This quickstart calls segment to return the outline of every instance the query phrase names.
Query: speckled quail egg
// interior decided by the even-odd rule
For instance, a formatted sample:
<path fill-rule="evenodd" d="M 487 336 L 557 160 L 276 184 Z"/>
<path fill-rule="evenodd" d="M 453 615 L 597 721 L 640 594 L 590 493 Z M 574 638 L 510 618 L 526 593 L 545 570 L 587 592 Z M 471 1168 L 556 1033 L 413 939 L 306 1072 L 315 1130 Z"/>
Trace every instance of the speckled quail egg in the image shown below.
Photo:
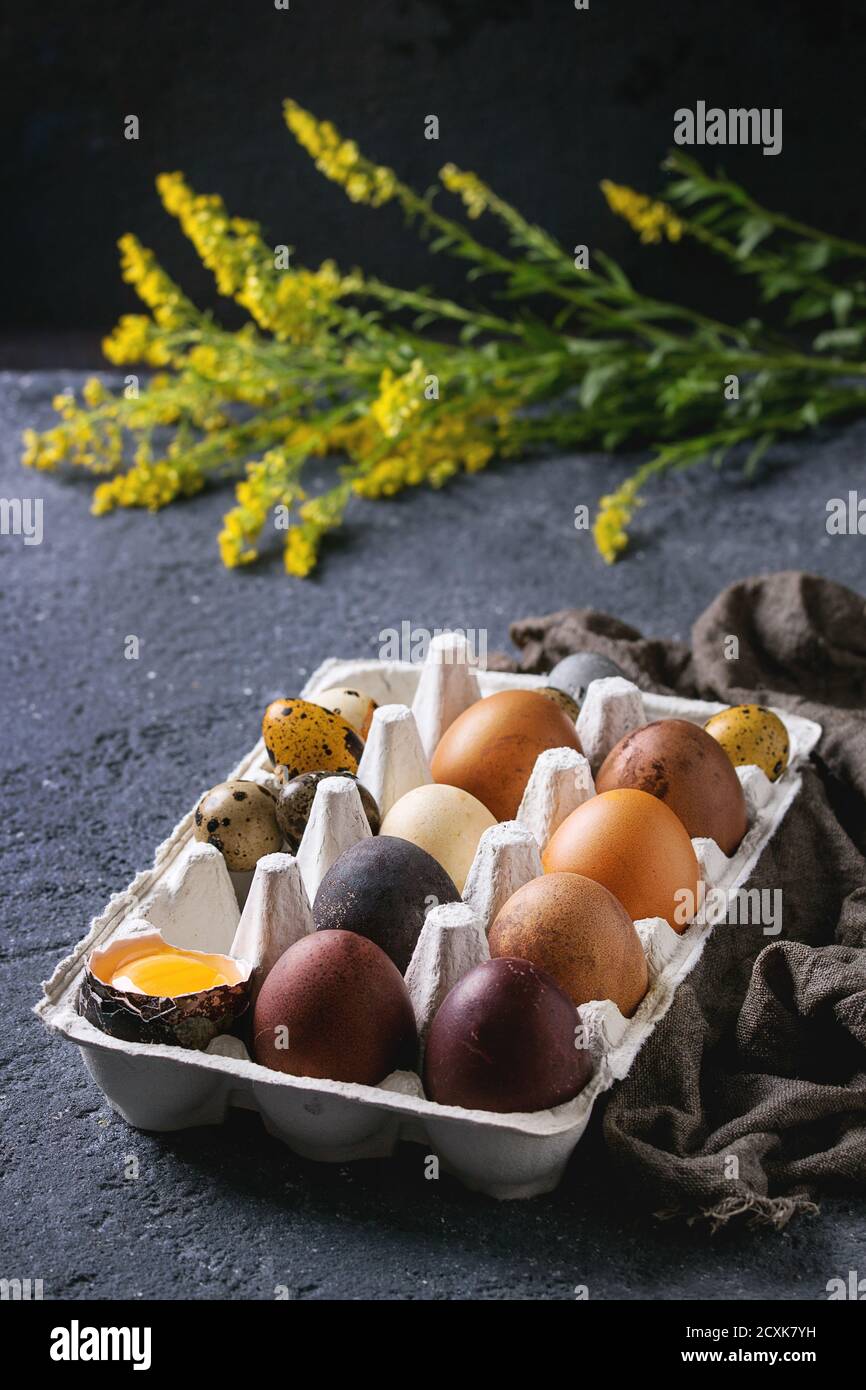
<path fill-rule="evenodd" d="M 366 817 L 373 835 L 379 833 L 380 821 L 379 809 L 373 796 L 357 779 L 353 773 L 345 772 L 314 771 L 304 773 L 292 779 L 283 780 L 277 791 L 276 804 L 277 822 L 293 854 L 297 852 L 309 819 L 318 785 L 325 778 L 336 776 L 348 778 L 354 782 L 358 790 Z"/>
<path fill-rule="evenodd" d="M 343 717 L 362 738 L 366 740 L 377 704 L 374 700 L 362 691 L 351 688 L 331 688 L 317 694 L 316 702 L 328 710 Z"/>
<path fill-rule="evenodd" d="M 233 871 L 252 870 L 261 856 L 279 851 L 282 844 L 282 833 L 277 822 L 275 798 L 265 787 L 247 780 L 231 780 L 213 787 L 201 797 L 194 815 L 194 833 L 197 840 L 213 845 L 222 853 L 228 868 Z"/>
<path fill-rule="evenodd" d="M 576 721 L 580 712 L 580 707 L 577 701 L 568 692 L 551 685 L 538 688 L 537 692 L 559 705 L 567 714 L 572 721 Z"/>
<path fill-rule="evenodd" d="M 763 706 L 745 704 L 728 708 L 711 717 L 704 726 L 705 730 L 719 743 L 735 766 L 751 764 L 758 765 L 772 782 L 779 779 L 788 765 L 790 748 L 788 731 L 784 723 L 774 712 Z"/>
<path fill-rule="evenodd" d="M 285 764 L 290 779 L 309 771 L 356 772 L 363 749 L 363 741 L 345 718 L 309 701 L 286 698 L 272 701 L 265 711 L 262 724 L 264 742 L 272 764 Z"/>

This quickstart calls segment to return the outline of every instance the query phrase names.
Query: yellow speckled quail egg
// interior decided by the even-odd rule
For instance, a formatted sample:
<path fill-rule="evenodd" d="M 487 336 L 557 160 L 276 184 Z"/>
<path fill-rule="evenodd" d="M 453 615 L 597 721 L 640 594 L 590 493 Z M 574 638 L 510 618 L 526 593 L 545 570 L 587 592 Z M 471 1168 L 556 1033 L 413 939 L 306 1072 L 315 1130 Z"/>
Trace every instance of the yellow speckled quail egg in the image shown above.
<path fill-rule="evenodd" d="M 790 744 L 788 731 L 784 723 L 774 712 L 763 706 L 746 704 L 731 707 L 712 716 L 703 727 L 724 749 L 734 766 L 753 764 L 761 768 L 771 781 L 777 780 L 788 765 Z"/>
<path fill-rule="evenodd" d="M 342 716 L 362 738 L 366 739 L 377 704 L 373 699 L 362 691 L 352 688 L 330 688 L 316 695 L 316 702 L 331 712 Z"/>
<path fill-rule="evenodd" d="M 197 840 L 213 845 L 221 852 L 229 869 L 238 872 L 254 869 L 259 858 L 280 850 L 284 838 L 277 822 L 275 799 L 265 787 L 250 781 L 235 779 L 215 786 L 202 796 L 194 813 L 194 835 Z"/>
<path fill-rule="evenodd" d="M 272 763 L 285 765 L 288 781 L 307 771 L 356 772 L 363 749 L 363 740 L 345 718 L 310 701 L 286 698 L 272 701 L 265 711 L 262 724 L 264 742 Z"/>
<path fill-rule="evenodd" d="M 495 818 L 479 800 L 464 790 L 445 784 L 419 786 L 402 797 L 390 809 L 382 823 L 381 834 L 407 840 L 424 850 L 441 865 L 461 893 L 479 841 L 485 830 L 496 823 Z"/>

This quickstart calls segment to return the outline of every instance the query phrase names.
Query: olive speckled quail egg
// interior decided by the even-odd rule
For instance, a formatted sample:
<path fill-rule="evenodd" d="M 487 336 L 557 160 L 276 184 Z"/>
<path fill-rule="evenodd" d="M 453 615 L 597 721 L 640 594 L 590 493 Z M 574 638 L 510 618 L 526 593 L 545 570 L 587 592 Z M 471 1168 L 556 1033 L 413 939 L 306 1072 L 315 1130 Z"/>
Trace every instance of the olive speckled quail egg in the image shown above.
<path fill-rule="evenodd" d="M 277 822 L 274 796 L 264 787 L 247 780 L 231 780 L 211 788 L 200 800 L 194 815 L 194 835 L 197 840 L 213 845 L 222 853 L 228 868 L 233 871 L 252 870 L 261 856 L 279 851 L 282 844 L 282 833 Z"/>
<path fill-rule="evenodd" d="M 568 692 L 551 685 L 538 688 L 537 692 L 560 706 L 575 723 L 580 713 L 580 707 L 577 701 Z"/>
<path fill-rule="evenodd" d="M 262 724 L 264 742 L 272 763 L 286 765 L 289 780 L 308 771 L 356 772 L 363 749 L 363 741 L 345 718 L 309 701 L 286 698 L 272 701 L 265 711 Z"/>
<path fill-rule="evenodd" d="M 379 833 L 380 813 L 374 797 L 357 779 L 354 774 L 347 772 L 334 773 L 326 771 L 306 772 L 292 779 L 283 780 L 277 791 L 276 804 L 277 821 L 293 854 L 297 852 L 309 819 L 318 786 L 323 779 L 336 776 L 348 778 L 354 782 L 359 792 L 363 809 L 373 835 Z"/>
<path fill-rule="evenodd" d="M 362 738 L 366 740 L 377 704 L 374 700 L 362 691 L 351 688 L 331 688 L 316 695 L 316 702 L 326 709 L 343 717 Z"/>
<path fill-rule="evenodd" d="M 712 716 L 703 727 L 721 745 L 735 767 L 750 764 L 758 765 L 771 781 L 778 780 L 787 767 L 789 758 L 789 736 L 785 724 L 775 713 L 763 706 L 746 704 L 731 707 Z"/>

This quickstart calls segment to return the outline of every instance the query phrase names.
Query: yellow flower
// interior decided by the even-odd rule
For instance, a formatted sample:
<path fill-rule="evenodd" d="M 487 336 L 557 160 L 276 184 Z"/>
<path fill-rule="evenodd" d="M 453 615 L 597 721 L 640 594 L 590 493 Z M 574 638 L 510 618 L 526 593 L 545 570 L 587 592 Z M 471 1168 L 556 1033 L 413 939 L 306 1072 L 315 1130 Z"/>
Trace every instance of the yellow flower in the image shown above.
<path fill-rule="evenodd" d="M 221 199 L 214 195 L 196 195 L 179 172 L 160 175 L 156 184 L 166 210 L 176 217 L 205 265 L 213 272 L 219 291 L 247 309 L 259 327 L 274 333 L 276 338 L 302 344 L 314 340 L 327 324 L 331 306 L 344 295 L 357 292 L 363 284 L 359 274 L 342 277 L 333 261 L 326 261 L 316 270 L 276 270 L 274 249 L 265 245 L 256 222 L 229 216 Z M 192 365 L 210 375 L 204 348 L 191 353 Z M 251 404 L 261 403 L 269 393 L 260 393 L 258 399 L 244 396 Z"/>
<path fill-rule="evenodd" d="M 440 177 L 445 187 L 451 192 L 460 196 L 471 219 L 477 219 L 490 205 L 491 193 L 488 187 L 472 172 L 462 171 L 450 162 L 440 170 Z"/>
<path fill-rule="evenodd" d="M 680 240 L 684 230 L 684 224 L 667 204 L 652 199 L 625 186 L 618 185 L 608 180 L 603 180 L 601 187 L 609 206 L 614 213 L 624 218 L 639 235 L 643 243 L 658 243 L 665 235 L 672 243 Z"/>
<path fill-rule="evenodd" d="M 393 438 L 401 433 L 422 408 L 423 398 L 421 384 L 425 367 L 420 359 L 414 359 L 408 372 L 396 377 L 390 368 L 385 368 L 380 377 L 378 397 L 370 404 L 369 413 L 386 438 Z"/>
<path fill-rule="evenodd" d="M 129 470 L 98 486 L 94 492 L 91 510 L 94 515 L 102 515 L 118 507 L 128 508 L 141 507 L 154 512 L 167 505 L 179 496 L 191 496 L 203 487 L 204 479 L 195 468 L 177 466 L 166 461 L 148 462 L 146 455 Z"/>
<path fill-rule="evenodd" d="M 285 100 L 284 105 L 284 117 L 289 129 L 301 145 L 313 158 L 318 169 L 327 177 L 344 187 L 353 201 L 377 207 L 389 201 L 402 191 L 395 174 L 390 168 L 374 164 L 363 157 L 354 141 L 343 139 L 332 123 L 319 120 L 292 100 Z"/>
<path fill-rule="evenodd" d="M 607 563 L 612 564 L 628 544 L 627 527 L 637 507 L 641 504 L 638 495 L 640 481 L 634 477 L 625 481 L 616 492 L 601 497 L 598 512 L 592 528 L 597 549 Z"/>
<path fill-rule="evenodd" d="M 164 366 L 170 363 L 171 355 L 159 338 L 152 320 L 144 315 L 124 315 L 109 335 L 103 339 L 102 348 L 109 361 L 116 365 L 143 363 L 147 365 Z"/>
<path fill-rule="evenodd" d="M 88 406 L 95 408 L 101 405 L 106 399 L 106 392 L 102 382 L 97 377 L 91 377 L 85 383 L 82 392 L 83 397 Z"/>
<path fill-rule="evenodd" d="M 307 577 L 317 563 L 318 547 L 311 528 L 295 526 L 289 530 L 286 538 L 283 555 L 285 572 L 290 575 L 301 578 Z"/>
<path fill-rule="evenodd" d="M 188 320 L 192 306 L 179 289 L 159 265 L 153 253 L 130 234 L 126 234 L 117 242 L 121 252 L 121 271 L 123 279 L 132 285 L 141 299 L 153 312 L 155 320 L 164 328 L 169 329 L 180 327 Z"/>

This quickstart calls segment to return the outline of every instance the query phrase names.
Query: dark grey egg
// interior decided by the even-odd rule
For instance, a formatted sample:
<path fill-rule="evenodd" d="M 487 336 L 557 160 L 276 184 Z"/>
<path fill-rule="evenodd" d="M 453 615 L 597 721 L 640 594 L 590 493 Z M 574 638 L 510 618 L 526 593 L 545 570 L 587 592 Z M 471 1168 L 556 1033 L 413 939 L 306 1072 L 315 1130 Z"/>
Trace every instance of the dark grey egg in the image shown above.
<path fill-rule="evenodd" d="M 609 658 L 593 652 L 582 652 L 567 656 L 557 663 L 548 675 L 549 684 L 570 694 L 579 705 L 583 704 L 588 686 L 594 680 L 618 676 L 625 677 L 625 673 Z"/>
<path fill-rule="evenodd" d="M 424 850 L 408 841 L 392 836 L 381 835 L 360 841 L 341 854 L 322 879 L 312 908 L 316 930 L 349 930 L 367 938 L 384 950 L 401 972 L 405 973 L 424 923 L 427 911 L 439 904 L 460 901 L 460 895 L 453 881 L 437 861 Z"/>

